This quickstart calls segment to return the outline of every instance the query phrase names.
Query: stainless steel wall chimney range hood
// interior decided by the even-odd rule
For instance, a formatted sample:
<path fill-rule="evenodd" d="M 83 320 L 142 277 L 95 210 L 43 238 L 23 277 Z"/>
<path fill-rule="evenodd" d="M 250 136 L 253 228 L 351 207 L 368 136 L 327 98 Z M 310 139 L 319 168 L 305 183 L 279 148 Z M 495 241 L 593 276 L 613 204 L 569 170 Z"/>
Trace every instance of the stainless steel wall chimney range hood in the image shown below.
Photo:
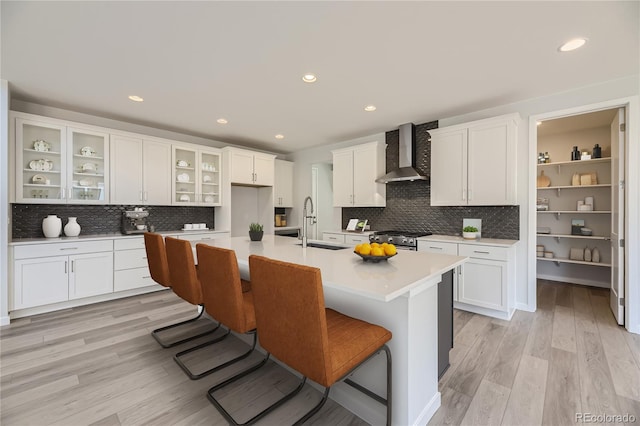
<path fill-rule="evenodd" d="M 428 180 L 428 178 L 418 172 L 415 168 L 416 164 L 415 159 L 415 153 L 416 149 L 415 140 L 415 125 L 412 123 L 407 123 L 399 126 L 399 168 L 390 172 L 375 181 L 379 183 L 385 183 L 405 181 Z"/>

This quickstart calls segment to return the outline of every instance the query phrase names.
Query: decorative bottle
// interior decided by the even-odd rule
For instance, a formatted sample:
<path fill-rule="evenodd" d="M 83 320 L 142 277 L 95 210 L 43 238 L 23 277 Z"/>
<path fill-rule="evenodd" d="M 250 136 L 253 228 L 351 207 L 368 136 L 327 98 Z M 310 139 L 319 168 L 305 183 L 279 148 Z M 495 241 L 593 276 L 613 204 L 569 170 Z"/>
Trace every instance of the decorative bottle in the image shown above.
<path fill-rule="evenodd" d="M 81 229 L 80 225 L 77 222 L 77 217 L 69 217 L 68 223 L 65 225 L 64 230 L 65 235 L 71 237 L 79 236 Z"/>
<path fill-rule="evenodd" d="M 62 223 L 61 219 L 56 216 L 58 215 L 49 215 L 42 221 L 42 227 L 45 238 L 56 238 L 60 236 L 62 229 Z"/>
<path fill-rule="evenodd" d="M 592 262 L 600 263 L 600 252 L 598 248 L 596 246 L 593 250 L 592 255 Z"/>
<path fill-rule="evenodd" d="M 602 150 L 598 143 L 593 147 L 592 156 L 594 158 L 601 158 L 602 154 Z"/>
<path fill-rule="evenodd" d="M 580 160 L 581 158 L 581 154 L 577 146 L 574 146 L 571 155 L 571 160 L 573 161 Z"/>

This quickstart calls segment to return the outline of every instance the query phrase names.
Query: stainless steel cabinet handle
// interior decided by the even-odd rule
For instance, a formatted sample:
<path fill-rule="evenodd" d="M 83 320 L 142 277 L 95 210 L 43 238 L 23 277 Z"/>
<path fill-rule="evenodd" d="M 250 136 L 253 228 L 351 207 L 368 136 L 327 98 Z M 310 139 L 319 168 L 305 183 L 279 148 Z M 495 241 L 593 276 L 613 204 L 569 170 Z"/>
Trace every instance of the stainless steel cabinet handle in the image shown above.
<path fill-rule="evenodd" d="M 70 250 L 76 250 L 79 248 L 77 247 L 68 247 L 66 248 L 60 248 L 61 251 Z"/>
<path fill-rule="evenodd" d="M 71 271 L 73 274 L 74 270 L 74 267 L 75 261 L 71 261 Z"/>
<path fill-rule="evenodd" d="M 468 191 L 468 199 L 469 201 L 472 200 L 472 191 L 470 188 Z"/>
<path fill-rule="evenodd" d="M 465 201 L 466 201 L 466 193 L 464 189 L 462 189 L 462 200 Z"/>
<path fill-rule="evenodd" d="M 209 240 L 213 238 L 211 237 L 204 237 L 199 240 Z"/>
<path fill-rule="evenodd" d="M 474 250 L 474 253 L 485 254 L 490 254 L 490 252 L 484 251 L 480 251 Z"/>
<path fill-rule="evenodd" d="M 150 276 L 144 276 L 141 278 L 145 279 L 149 279 L 152 277 Z"/>
<path fill-rule="evenodd" d="M 141 259 L 146 260 L 147 260 L 147 257 L 144 257 Z"/>
<path fill-rule="evenodd" d="M 440 247 L 436 247 L 431 246 L 428 248 L 432 249 L 441 250 L 443 249 Z"/>
<path fill-rule="evenodd" d="M 68 271 L 68 263 L 69 262 L 65 261 L 65 275 Z"/>
<path fill-rule="evenodd" d="M 139 200 L 142 201 L 143 201 L 143 191 L 140 191 L 139 194 Z"/>

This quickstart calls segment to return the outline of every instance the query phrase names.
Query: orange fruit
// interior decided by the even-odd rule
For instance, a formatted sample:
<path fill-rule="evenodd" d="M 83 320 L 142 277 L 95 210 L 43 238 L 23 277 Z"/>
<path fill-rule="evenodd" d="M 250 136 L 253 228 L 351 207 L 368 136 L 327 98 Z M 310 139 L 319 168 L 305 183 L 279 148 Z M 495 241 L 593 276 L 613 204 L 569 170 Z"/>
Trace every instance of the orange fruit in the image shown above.
<path fill-rule="evenodd" d="M 380 246 L 380 244 L 375 242 L 370 244 L 371 248 L 381 247 Z"/>
<path fill-rule="evenodd" d="M 380 247 L 374 247 L 376 248 L 372 248 L 371 253 L 372 256 L 384 256 L 385 254 L 384 250 Z"/>
<path fill-rule="evenodd" d="M 359 244 L 355 246 L 354 251 L 357 253 L 359 253 L 361 248 L 362 244 Z"/>
<path fill-rule="evenodd" d="M 359 254 L 364 255 L 370 255 L 372 250 L 371 246 L 367 243 L 363 244 L 362 244 L 360 248 Z"/>
<path fill-rule="evenodd" d="M 396 247 L 392 244 L 388 244 L 388 245 L 384 247 L 384 251 L 385 255 L 389 256 L 394 255 L 397 253 Z"/>

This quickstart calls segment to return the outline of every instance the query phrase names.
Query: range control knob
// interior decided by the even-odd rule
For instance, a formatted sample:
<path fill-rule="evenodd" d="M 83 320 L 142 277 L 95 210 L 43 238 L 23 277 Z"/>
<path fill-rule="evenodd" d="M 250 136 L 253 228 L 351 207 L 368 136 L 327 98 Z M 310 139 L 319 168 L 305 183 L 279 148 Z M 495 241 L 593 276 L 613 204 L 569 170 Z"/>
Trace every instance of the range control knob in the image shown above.
<path fill-rule="evenodd" d="M 407 238 L 404 238 L 403 236 L 402 241 L 403 244 L 407 243 Z"/>
<path fill-rule="evenodd" d="M 389 243 L 393 243 L 393 237 L 388 237 L 388 241 Z"/>
<path fill-rule="evenodd" d="M 376 242 L 379 242 L 380 241 L 380 237 L 378 236 L 376 236 L 375 239 Z"/>
<path fill-rule="evenodd" d="M 408 242 L 409 242 L 409 244 L 413 245 L 414 243 L 414 239 L 412 238 L 410 238 Z"/>

